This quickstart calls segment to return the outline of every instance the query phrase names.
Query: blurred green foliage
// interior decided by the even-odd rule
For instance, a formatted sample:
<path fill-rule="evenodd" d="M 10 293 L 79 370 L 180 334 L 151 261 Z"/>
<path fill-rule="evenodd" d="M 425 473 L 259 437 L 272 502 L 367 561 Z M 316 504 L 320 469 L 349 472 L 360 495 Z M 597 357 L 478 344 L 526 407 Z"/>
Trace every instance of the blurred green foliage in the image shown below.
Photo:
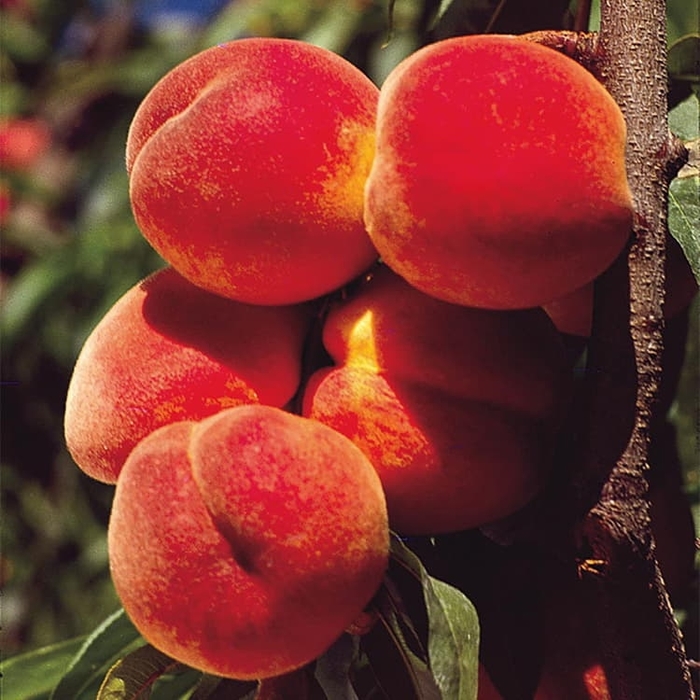
<path fill-rule="evenodd" d="M 396 0 L 391 27 L 388 18 L 388 2 L 368 0 L 239 0 L 226 3 L 218 13 L 202 22 L 164 19 L 145 24 L 136 20 L 135 3 L 125 0 L 97 1 L 0 0 L 0 118 L 32 118 L 49 127 L 52 142 L 32 163 L 22 168 L 3 168 L 0 185 L 10 195 L 9 211 L 3 223 L 0 280 L 2 299 L 2 373 L 0 413 L 2 421 L 2 555 L 0 569 L 3 598 L 4 654 L 9 655 L 88 632 L 118 605 L 108 574 L 105 534 L 113 488 L 88 480 L 74 465 L 63 446 L 63 404 L 72 366 L 87 334 L 121 294 L 163 263 L 143 240 L 130 213 L 123 148 L 130 120 L 146 91 L 173 66 L 200 49 L 244 35 L 298 37 L 344 54 L 379 84 L 396 63 L 431 37 L 484 30 L 522 32 L 570 23 L 569 2 L 503 3 L 485 0 L 451 4 L 432 34 L 431 23 L 440 1 Z M 691 385 L 697 386 L 697 341 L 684 376 L 683 400 L 672 409 L 685 440 L 684 455 L 692 460 L 697 401 Z M 668 4 L 675 36 L 684 33 L 688 15 L 675 0 Z M 700 485 L 696 477 L 689 485 L 697 500 Z"/>

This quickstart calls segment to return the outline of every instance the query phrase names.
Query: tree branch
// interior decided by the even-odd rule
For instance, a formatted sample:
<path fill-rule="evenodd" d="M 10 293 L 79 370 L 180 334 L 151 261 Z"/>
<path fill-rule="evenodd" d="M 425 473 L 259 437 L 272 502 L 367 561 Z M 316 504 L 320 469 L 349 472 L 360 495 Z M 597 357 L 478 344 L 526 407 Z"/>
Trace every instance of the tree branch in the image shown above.
<path fill-rule="evenodd" d="M 650 525 L 646 475 L 650 423 L 660 381 L 663 320 L 664 263 L 669 172 L 678 155 L 669 136 L 667 122 L 665 8 L 664 0 L 641 0 L 635 4 L 620 0 L 602 0 L 597 72 L 624 112 L 628 130 L 627 153 L 628 176 L 635 204 L 634 232 L 628 254 L 608 271 L 597 286 L 593 337 L 590 350 L 589 437 L 581 478 L 581 498 L 598 497 L 581 524 L 581 549 L 589 558 L 605 562 L 604 569 L 587 577 L 599 603 L 599 629 L 613 698 L 686 700 L 694 697 L 687 660 L 654 554 L 654 545 Z"/>

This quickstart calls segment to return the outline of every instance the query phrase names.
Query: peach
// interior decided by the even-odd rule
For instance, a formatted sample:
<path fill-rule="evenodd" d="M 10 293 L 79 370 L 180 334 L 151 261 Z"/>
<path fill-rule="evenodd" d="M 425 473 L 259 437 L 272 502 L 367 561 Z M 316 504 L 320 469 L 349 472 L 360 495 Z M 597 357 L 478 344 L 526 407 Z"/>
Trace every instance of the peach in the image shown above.
<path fill-rule="evenodd" d="M 305 665 L 324 652 L 358 616 L 377 592 L 388 562 L 389 535 L 385 500 L 376 472 L 361 452 L 345 437 L 319 423 L 268 406 L 250 405 L 226 409 L 197 423 L 186 421 L 164 426 L 142 440 L 128 457 L 117 483 L 108 534 L 111 573 L 118 594 L 133 623 L 151 644 L 184 664 L 221 676 L 250 679 L 278 676 Z"/>
<path fill-rule="evenodd" d="M 199 420 L 224 408 L 244 403 L 261 403 L 283 407 L 295 393 L 300 382 L 302 345 L 311 318 L 309 304 L 280 307 L 254 306 L 219 297 L 194 286 L 171 268 L 162 269 L 128 291 L 106 314 L 87 339 L 77 359 L 67 393 L 64 421 L 66 444 L 76 463 L 93 478 L 114 484 L 128 454 L 138 441 L 161 425 L 181 420 Z"/>
<path fill-rule="evenodd" d="M 533 638 L 543 637 L 543 655 L 540 676 L 532 700 L 611 700 L 611 695 L 603 662 L 601 646 L 598 638 L 593 607 L 582 582 L 572 573 L 568 576 L 561 572 L 553 572 L 552 578 L 545 581 L 544 588 L 545 607 L 541 621 L 542 629 L 533 630 Z M 498 689 L 497 676 L 491 677 L 486 667 L 480 663 L 478 700 L 503 700 L 504 696 Z"/>
<path fill-rule="evenodd" d="M 444 303 L 420 292 L 386 267 L 380 267 L 355 294 L 329 311 L 323 334 L 324 343 L 337 366 L 318 370 L 305 386 L 303 414 L 327 424 L 351 438 L 374 464 L 384 485 L 392 527 L 403 534 L 436 534 L 478 526 L 510 514 L 527 503 L 539 491 L 548 474 L 549 452 L 568 385 L 564 348 L 556 330 L 542 310 L 491 311 Z"/>
<path fill-rule="evenodd" d="M 298 41 L 267 38 L 240 39 L 205 50 L 177 66 L 154 86 L 135 114 L 128 136 L 126 158 L 134 216 L 145 237 L 171 265 L 194 283 L 216 293 L 250 303 L 285 304 L 311 299 L 342 286 L 367 268 L 377 256 L 363 225 L 363 190 L 374 153 L 374 128 L 378 88 L 352 64 L 330 51 Z"/>
<path fill-rule="evenodd" d="M 511 36 L 457 36 L 426 46 L 400 62 L 381 87 L 378 109 L 376 153 L 366 186 L 365 219 L 369 234 L 384 261 L 417 288 L 444 301 L 493 309 L 525 308 L 541 305 L 583 286 L 607 268 L 622 250 L 631 232 L 632 202 L 625 171 L 625 124 L 621 111 L 602 85 L 581 65 L 554 50 Z"/>
<path fill-rule="evenodd" d="M 667 250 L 664 266 L 666 286 L 663 313 L 667 320 L 675 317 L 686 310 L 698 292 L 698 283 L 679 243 L 669 235 L 666 239 Z M 583 287 L 544 305 L 544 309 L 561 332 L 582 337 L 590 336 L 592 324 L 594 297 L 594 284 L 590 283 Z"/>

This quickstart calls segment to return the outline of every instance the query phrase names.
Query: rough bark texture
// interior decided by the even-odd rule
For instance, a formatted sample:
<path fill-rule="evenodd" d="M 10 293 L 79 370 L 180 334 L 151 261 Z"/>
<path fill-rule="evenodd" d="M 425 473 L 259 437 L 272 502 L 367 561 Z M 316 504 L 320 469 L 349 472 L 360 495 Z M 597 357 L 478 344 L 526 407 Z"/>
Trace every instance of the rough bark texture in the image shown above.
<path fill-rule="evenodd" d="M 604 275 L 597 287 L 589 389 L 587 450 L 580 475 L 580 498 L 594 501 L 579 530 L 581 556 L 588 564 L 581 570 L 598 600 L 598 620 L 613 699 L 684 700 L 694 697 L 686 655 L 654 555 L 654 545 L 649 525 L 646 477 L 650 422 L 660 380 L 663 319 L 662 315 L 668 182 L 673 166 L 678 160 L 667 128 L 664 0 L 602 0 L 596 71 L 620 106 L 628 124 L 628 174 L 636 209 L 633 237 L 628 253 Z"/>
<path fill-rule="evenodd" d="M 612 700 L 686 700 L 694 698 L 687 658 L 655 556 L 648 498 L 650 431 L 662 373 L 664 270 L 668 184 L 686 156 L 683 149 L 669 136 L 667 118 L 666 43 L 666 8 L 664 0 L 601 0 L 601 30 L 599 34 L 545 28 L 556 23 L 538 23 L 526 38 L 559 50 L 580 62 L 601 79 L 621 107 L 628 126 L 627 167 L 636 210 L 633 234 L 628 249 L 597 282 L 593 334 L 589 346 L 586 384 L 575 402 L 572 425 L 577 434 L 578 463 L 571 481 L 556 484 L 521 513 L 481 530 L 489 539 L 504 545 L 526 543 L 566 560 L 576 558 L 580 575 L 594 604 Z M 525 697 L 524 674 L 513 673 L 517 662 L 499 647 L 490 660 L 506 658 L 509 674 L 514 677 L 509 697 Z M 524 621 L 529 647 L 518 647 L 527 667 L 533 659 L 530 654 L 532 621 Z M 576 18 L 575 29 L 586 25 L 588 2 L 582 0 L 581 16 Z M 439 545 L 448 550 L 447 561 L 457 557 L 443 537 Z M 467 584 L 475 577 L 472 571 L 455 579 Z M 520 611 L 533 602 L 527 597 L 514 607 Z M 511 616 L 499 629 L 518 627 Z"/>

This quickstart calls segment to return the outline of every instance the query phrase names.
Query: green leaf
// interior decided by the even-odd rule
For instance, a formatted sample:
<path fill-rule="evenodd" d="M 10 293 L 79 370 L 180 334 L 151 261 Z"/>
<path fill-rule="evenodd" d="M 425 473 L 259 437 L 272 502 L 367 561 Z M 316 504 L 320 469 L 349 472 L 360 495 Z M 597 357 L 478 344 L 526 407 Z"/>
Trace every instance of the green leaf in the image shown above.
<path fill-rule="evenodd" d="M 339 54 L 343 54 L 357 33 L 357 29 L 363 15 L 359 5 L 348 3 L 344 0 L 338 0 L 328 5 L 320 19 L 311 26 L 300 38 L 305 42 L 322 47 Z"/>
<path fill-rule="evenodd" d="M 349 679 L 351 667 L 357 658 L 357 639 L 349 634 L 343 634 L 323 655 L 316 660 L 315 669 L 315 677 L 319 685 L 330 699 L 337 700 L 359 700 Z"/>
<path fill-rule="evenodd" d="M 390 571 L 375 602 L 380 621 L 368 634 L 361 638 L 361 649 L 366 654 L 378 685 L 389 698 L 417 700 L 475 700 L 477 695 L 479 625 L 475 609 L 466 596 L 457 589 L 429 576 L 420 560 L 399 538 L 392 537 Z"/>
<path fill-rule="evenodd" d="M 666 4 L 667 20 L 667 34 L 670 44 L 683 35 L 695 32 L 700 24 L 699 11 L 698 3 L 686 0 L 667 0 Z"/>
<path fill-rule="evenodd" d="M 51 700 L 76 700 L 82 691 L 92 684 L 96 679 L 101 678 L 112 663 L 123 654 L 136 642 L 142 639 L 122 608 L 110 616 L 87 637 L 65 672 L 64 676 L 56 686 L 51 696 Z"/>
<path fill-rule="evenodd" d="M 395 4 L 396 0 L 389 0 L 387 10 L 387 25 L 386 36 L 383 43 L 383 46 L 387 46 L 391 41 L 393 37 L 394 33 L 394 14 Z"/>
<path fill-rule="evenodd" d="M 696 139 L 700 136 L 700 101 L 696 95 L 691 95 L 674 107 L 669 113 L 668 117 L 670 130 L 681 139 L 685 141 L 689 141 Z"/>
<path fill-rule="evenodd" d="M 679 242 L 689 262 L 694 275 L 700 285 L 700 231 L 696 223 L 700 220 L 700 176 L 696 175 L 691 177 L 677 178 L 672 182 L 669 191 L 669 202 L 668 221 L 669 229 L 674 238 Z"/>
<path fill-rule="evenodd" d="M 7 11 L 0 11 L 0 25 L 2 29 L 3 50 L 9 54 L 14 60 L 31 63 L 40 61 L 50 50 L 50 46 L 46 39 L 33 23 L 21 17 L 19 13 Z"/>
<path fill-rule="evenodd" d="M 669 76 L 673 79 L 694 83 L 700 83 L 700 34 L 690 34 L 680 38 L 671 45 L 668 51 L 668 56 L 667 63 Z"/>
<path fill-rule="evenodd" d="M 428 625 L 422 588 L 423 567 L 419 559 L 392 533 L 390 566 L 388 574 L 374 602 L 374 606 L 380 621 L 360 639 L 360 649 L 366 656 L 377 684 L 388 700 L 441 700 L 439 692 L 428 665 L 427 637 Z"/>
<path fill-rule="evenodd" d="M 419 558 L 403 543 L 396 539 L 392 543 L 392 563 L 420 582 L 427 618 L 428 629 L 427 634 L 428 662 L 443 700 L 475 700 L 477 696 L 479 624 L 475 608 L 465 595 L 457 589 L 428 575 Z M 415 619 L 415 605 L 409 608 Z M 402 596 L 406 591 L 405 584 L 401 589 Z"/>
<path fill-rule="evenodd" d="M 454 0 L 441 0 L 440 4 L 436 12 L 431 24 L 431 28 L 435 28 L 435 27 L 450 7 L 453 4 Z"/>
<path fill-rule="evenodd" d="M 192 700 L 192 691 L 198 687 L 203 675 L 201 671 L 183 665 L 179 665 L 173 673 L 167 673 L 156 680 L 149 700 Z"/>
<path fill-rule="evenodd" d="M 156 681 L 166 674 L 182 668 L 181 664 L 156 649 L 150 645 L 146 644 L 127 655 L 112 666 L 100 687 L 96 700 L 144 700 L 150 696 L 152 688 Z"/>
<path fill-rule="evenodd" d="M 395 599 L 388 595 L 380 595 L 378 601 L 379 623 L 361 638 L 361 649 L 365 653 L 377 684 L 387 700 L 441 700 L 439 692 L 428 667 L 426 660 L 418 656 L 411 647 L 406 637 L 407 630 L 411 627 L 410 622 L 395 606 Z"/>
<path fill-rule="evenodd" d="M 669 111 L 669 127 L 674 134 L 684 140 L 689 152 L 689 159 L 670 186 L 669 197 L 668 226 L 671 233 L 681 246 L 700 285 L 700 232 L 697 225 L 700 215 L 700 142 L 698 138 L 700 130 L 700 102 L 696 95 L 692 95 Z"/>
<path fill-rule="evenodd" d="M 2 332 L 6 351 L 11 348 L 24 328 L 31 324 L 31 320 L 40 310 L 43 304 L 53 296 L 59 294 L 74 273 L 74 264 L 63 248 L 38 259 L 34 262 L 26 265 L 13 281 L 6 296 L 0 319 Z"/>
<path fill-rule="evenodd" d="M 217 689 L 222 684 L 223 678 L 207 674 L 203 674 L 193 692 L 189 700 L 209 700 Z"/>
<path fill-rule="evenodd" d="M 51 691 L 60 679 L 70 661 L 82 646 L 85 638 L 79 637 L 12 657 L 4 661 L 2 665 L 2 700 L 42 700 L 48 697 Z"/>
<path fill-rule="evenodd" d="M 479 624 L 475 608 L 461 591 L 439 580 L 429 577 L 425 582 L 426 595 L 430 625 L 429 642 L 430 666 L 444 700 L 476 700 L 478 691 L 478 662 Z"/>

